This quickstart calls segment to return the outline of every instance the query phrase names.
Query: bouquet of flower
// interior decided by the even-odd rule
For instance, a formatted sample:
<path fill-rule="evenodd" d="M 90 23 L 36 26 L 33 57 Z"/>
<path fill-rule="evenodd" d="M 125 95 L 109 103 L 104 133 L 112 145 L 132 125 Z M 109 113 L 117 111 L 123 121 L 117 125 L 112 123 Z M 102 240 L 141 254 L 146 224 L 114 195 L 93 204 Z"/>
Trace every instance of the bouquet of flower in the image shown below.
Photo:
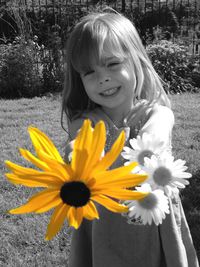
<path fill-rule="evenodd" d="M 144 182 L 147 177 L 147 174 L 132 173 L 131 171 L 137 166 L 136 162 L 130 163 L 129 165 L 110 170 L 108 169 L 118 157 L 123 148 L 125 140 L 125 133 L 122 131 L 110 150 L 103 156 L 106 138 L 105 124 L 101 121 L 92 129 L 90 120 L 85 120 L 74 142 L 70 163 L 65 162 L 62 158 L 51 140 L 42 132 L 38 129 L 33 127 L 29 127 L 29 134 L 36 152 L 35 156 L 29 151 L 24 149 L 20 149 L 21 155 L 27 160 L 35 165 L 38 169 L 27 168 L 16 164 L 6 160 L 6 166 L 13 172 L 5 174 L 9 181 L 15 184 L 19 184 L 30 187 L 41 187 L 45 189 L 31 197 L 27 203 L 17 208 L 10 210 L 9 213 L 14 214 L 20 214 L 33 212 L 36 213 L 42 213 L 54 208 L 54 211 L 47 229 L 46 240 L 52 239 L 60 229 L 65 220 L 76 229 L 81 225 L 83 218 L 90 220 L 98 219 L 99 215 L 95 205 L 96 202 L 106 207 L 109 211 L 123 213 L 128 211 L 128 207 L 116 200 L 138 200 L 147 196 L 149 192 L 140 192 L 138 189 L 133 191 L 125 189 L 136 186 Z"/>
<path fill-rule="evenodd" d="M 128 218 L 128 223 L 139 224 L 150 224 L 153 222 L 157 225 L 162 223 L 162 221 L 170 211 L 169 208 L 168 199 L 174 197 L 180 190 L 190 183 L 185 179 L 191 178 L 191 174 L 185 171 L 188 169 L 185 165 L 186 162 L 180 159 L 175 160 L 171 153 L 171 149 L 154 137 L 156 136 L 145 133 L 141 136 L 138 135 L 135 139 L 130 139 L 130 147 L 125 146 L 122 155 L 126 160 L 125 165 L 127 166 L 133 162 L 137 162 L 140 164 L 131 171 L 134 173 L 142 174 L 146 173 L 148 176 L 147 180 L 141 183 L 140 186 L 135 188 L 138 192 L 146 192 L 150 193 L 144 198 L 139 200 L 128 200 L 122 203 L 126 205 L 129 209 L 128 213 L 124 215 Z"/>

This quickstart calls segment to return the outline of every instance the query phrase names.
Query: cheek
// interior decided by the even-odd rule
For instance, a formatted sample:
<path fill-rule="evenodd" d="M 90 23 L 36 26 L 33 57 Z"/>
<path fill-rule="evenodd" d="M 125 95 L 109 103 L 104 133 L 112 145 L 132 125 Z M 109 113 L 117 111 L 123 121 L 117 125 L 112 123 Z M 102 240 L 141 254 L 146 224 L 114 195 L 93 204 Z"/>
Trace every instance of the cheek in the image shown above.
<path fill-rule="evenodd" d="M 86 93 L 90 99 L 94 101 L 94 99 L 96 96 L 94 88 L 95 88 L 94 84 L 91 82 L 87 82 L 89 81 L 85 82 L 87 81 L 83 82 L 84 88 Z"/>
<path fill-rule="evenodd" d="M 93 87 L 95 83 L 96 79 L 97 78 L 93 75 L 92 77 L 82 78 L 82 82 L 84 86 L 84 87 L 89 89 Z"/>
<path fill-rule="evenodd" d="M 85 89 L 86 93 L 89 93 L 91 89 L 92 85 L 91 87 L 91 82 L 88 80 L 82 79 L 82 82 Z"/>
<path fill-rule="evenodd" d="M 123 76 L 125 81 L 128 83 L 129 83 L 129 87 L 132 87 L 130 88 L 135 89 L 136 87 L 136 78 L 135 73 L 131 70 L 125 69 L 127 70 L 123 70 L 122 73 Z"/>

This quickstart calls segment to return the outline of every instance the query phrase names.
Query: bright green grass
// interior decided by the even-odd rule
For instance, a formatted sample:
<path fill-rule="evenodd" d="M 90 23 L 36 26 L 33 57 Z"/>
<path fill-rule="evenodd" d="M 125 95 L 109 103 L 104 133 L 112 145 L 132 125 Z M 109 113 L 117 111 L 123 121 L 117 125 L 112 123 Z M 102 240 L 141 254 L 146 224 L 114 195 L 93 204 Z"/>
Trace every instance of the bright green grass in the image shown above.
<path fill-rule="evenodd" d="M 33 151 L 27 131 L 28 125 L 33 125 L 39 128 L 47 134 L 53 141 L 58 148 L 61 154 L 63 154 L 67 134 L 63 130 L 60 125 L 60 104 L 61 100 L 58 95 L 57 97 L 46 97 L 29 99 L 11 100 L 0 100 L 0 149 L 1 153 L 0 166 L 0 228 L 0 266 L 24 266 L 49 266 L 67 266 L 70 245 L 70 229 L 65 225 L 60 233 L 51 241 L 45 243 L 44 238 L 47 224 L 49 220 L 51 212 L 45 214 L 11 215 L 5 213 L 6 210 L 16 207 L 26 202 L 29 197 L 38 190 L 19 186 L 13 186 L 5 179 L 4 174 L 7 171 L 4 165 L 4 161 L 9 159 L 14 162 L 28 166 L 19 154 L 18 149 L 20 147 Z M 182 195 L 183 203 L 191 230 L 196 249 L 200 259 L 200 209 L 199 205 L 200 201 L 200 184 L 198 180 L 200 179 L 200 155 L 199 151 L 200 147 L 200 94 L 184 94 L 171 96 L 173 110 L 175 114 L 176 124 L 174 128 L 173 141 L 174 158 L 180 158 L 186 160 L 190 171 L 193 175 L 190 186 L 183 190 Z"/>

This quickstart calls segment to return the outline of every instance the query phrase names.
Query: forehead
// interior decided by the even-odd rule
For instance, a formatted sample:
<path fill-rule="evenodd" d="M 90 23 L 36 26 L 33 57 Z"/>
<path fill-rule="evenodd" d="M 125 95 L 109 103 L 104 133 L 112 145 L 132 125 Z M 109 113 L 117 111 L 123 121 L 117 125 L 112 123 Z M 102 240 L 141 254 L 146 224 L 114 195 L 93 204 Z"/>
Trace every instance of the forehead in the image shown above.
<path fill-rule="evenodd" d="M 95 31 L 94 29 L 89 27 L 89 29 L 86 28 L 78 39 L 72 50 L 71 61 L 73 66 L 76 71 L 80 72 L 89 69 L 94 65 L 103 65 L 106 61 L 111 60 L 115 58 L 122 58 L 126 57 L 126 50 L 122 41 L 115 33 L 107 28 L 103 27 L 103 29 L 99 29 Z"/>
<path fill-rule="evenodd" d="M 116 53 L 113 53 L 113 51 L 106 51 L 105 53 L 103 50 L 101 56 L 95 57 L 96 56 L 91 56 L 91 60 L 88 61 L 87 64 L 84 64 L 82 61 L 82 67 L 87 69 L 87 67 L 90 67 L 98 65 L 99 66 L 103 66 L 108 63 L 114 61 L 119 60 L 123 60 L 124 56 L 120 55 Z"/>

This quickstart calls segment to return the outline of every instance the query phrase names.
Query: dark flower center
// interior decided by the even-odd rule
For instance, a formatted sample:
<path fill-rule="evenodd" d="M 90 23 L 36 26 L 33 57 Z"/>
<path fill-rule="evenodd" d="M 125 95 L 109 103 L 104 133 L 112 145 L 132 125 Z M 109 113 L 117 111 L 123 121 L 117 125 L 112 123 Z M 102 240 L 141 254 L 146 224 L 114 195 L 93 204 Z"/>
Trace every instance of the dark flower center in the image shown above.
<path fill-rule="evenodd" d="M 158 167 L 156 170 L 155 170 L 153 174 L 153 178 L 155 182 L 156 183 L 160 186 L 165 186 L 169 184 L 172 179 L 172 175 L 170 171 L 170 170 L 163 166 Z"/>
<path fill-rule="evenodd" d="M 144 165 L 144 158 L 146 157 L 151 158 L 151 157 L 153 154 L 153 152 L 149 150 L 144 150 L 140 152 L 138 156 L 138 161 L 140 165 Z"/>
<path fill-rule="evenodd" d="M 76 207 L 81 207 L 86 205 L 90 198 L 91 194 L 89 188 L 82 182 L 76 181 L 72 181 L 74 182 L 69 182 L 64 184 L 62 187 L 60 192 L 60 196 L 64 203 L 68 204 L 68 205 Z"/>
<path fill-rule="evenodd" d="M 152 209 L 157 205 L 158 201 L 155 195 L 151 193 L 148 195 L 148 196 L 143 199 L 139 201 L 139 205 L 146 209 L 150 210 Z"/>

